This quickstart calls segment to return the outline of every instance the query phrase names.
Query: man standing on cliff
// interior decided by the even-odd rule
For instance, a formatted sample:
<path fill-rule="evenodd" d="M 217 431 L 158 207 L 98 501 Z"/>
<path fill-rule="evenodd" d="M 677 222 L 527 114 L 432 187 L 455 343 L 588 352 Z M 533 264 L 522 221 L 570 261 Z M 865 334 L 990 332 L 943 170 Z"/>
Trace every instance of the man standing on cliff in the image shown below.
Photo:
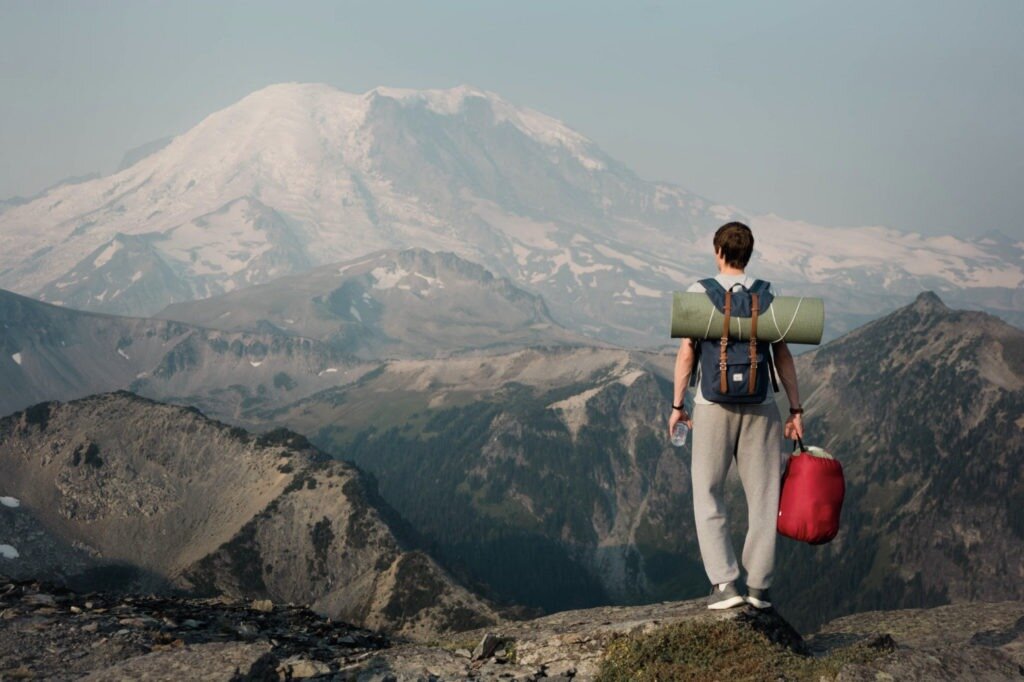
<path fill-rule="evenodd" d="M 783 438 L 803 437 L 802 413 L 793 358 L 784 340 L 771 344 L 774 363 L 788 398 L 791 412 L 783 427 L 770 384 L 765 399 L 759 403 L 712 402 L 704 396 L 700 384 L 696 386 L 692 419 L 686 412 L 683 399 L 694 364 L 696 339 L 682 338 L 675 365 L 673 402 L 669 425 L 670 434 L 681 420 L 693 429 L 691 473 L 696 528 L 702 560 L 712 586 L 708 609 L 725 609 L 747 602 L 758 609 L 771 608 L 770 588 L 774 570 L 777 518 L 781 477 L 784 467 Z M 715 278 L 727 291 L 738 286 L 748 289 L 757 281 L 744 272 L 753 251 L 754 240 L 749 226 L 733 221 L 719 228 L 713 239 L 718 273 Z M 745 598 L 737 585 L 740 574 L 729 533 L 724 498 L 726 474 L 735 459 L 748 507 L 748 528 L 742 552 L 742 562 L 747 573 Z M 705 286 L 696 282 L 688 291 L 704 292 Z"/>

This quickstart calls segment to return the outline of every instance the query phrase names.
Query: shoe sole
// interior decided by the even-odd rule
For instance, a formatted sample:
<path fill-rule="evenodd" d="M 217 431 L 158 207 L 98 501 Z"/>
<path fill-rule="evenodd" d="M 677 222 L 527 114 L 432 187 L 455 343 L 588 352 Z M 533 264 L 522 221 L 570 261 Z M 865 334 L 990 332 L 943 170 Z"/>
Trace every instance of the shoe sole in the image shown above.
<path fill-rule="evenodd" d="M 717 602 L 708 605 L 707 608 L 713 610 L 718 610 L 730 608 L 741 604 L 745 602 L 744 596 L 736 596 Z"/>
<path fill-rule="evenodd" d="M 756 608 L 762 610 L 767 609 L 772 607 L 771 602 L 763 601 L 759 599 L 753 597 L 747 596 L 746 599 L 747 603 Z"/>

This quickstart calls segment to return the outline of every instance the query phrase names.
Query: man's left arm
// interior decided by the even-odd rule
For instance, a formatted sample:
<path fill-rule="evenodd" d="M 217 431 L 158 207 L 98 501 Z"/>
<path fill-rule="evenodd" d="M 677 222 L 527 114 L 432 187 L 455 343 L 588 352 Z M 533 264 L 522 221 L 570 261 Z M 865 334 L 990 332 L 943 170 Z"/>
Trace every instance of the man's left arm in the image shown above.
<path fill-rule="evenodd" d="M 800 400 L 794 359 L 785 342 L 780 341 L 771 345 L 774 362 L 779 378 L 782 383 L 790 405 L 791 409 L 802 409 Z M 803 438 L 802 414 L 790 414 L 786 421 L 784 431 L 784 437 L 790 439 Z"/>

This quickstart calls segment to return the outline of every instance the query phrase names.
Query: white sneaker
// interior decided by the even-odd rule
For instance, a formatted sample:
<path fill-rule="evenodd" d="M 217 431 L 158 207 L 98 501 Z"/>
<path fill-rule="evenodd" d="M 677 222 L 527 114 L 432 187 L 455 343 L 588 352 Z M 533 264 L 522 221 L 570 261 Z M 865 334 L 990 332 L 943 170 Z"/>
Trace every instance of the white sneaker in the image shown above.
<path fill-rule="evenodd" d="M 748 594 L 746 598 L 746 602 L 758 609 L 767 609 L 772 607 L 768 588 L 761 589 L 748 587 Z"/>
<path fill-rule="evenodd" d="M 738 591 L 734 582 L 729 582 L 713 586 L 708 601 L 707 608 L 714 610 L 727 609 L 744 603 L 745 599 Z"/>

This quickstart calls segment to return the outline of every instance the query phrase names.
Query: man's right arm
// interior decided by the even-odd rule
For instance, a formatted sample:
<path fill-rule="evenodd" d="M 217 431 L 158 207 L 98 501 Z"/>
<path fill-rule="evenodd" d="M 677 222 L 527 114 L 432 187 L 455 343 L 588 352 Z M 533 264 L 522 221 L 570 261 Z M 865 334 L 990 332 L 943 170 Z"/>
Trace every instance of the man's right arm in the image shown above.
<path fill-rule="evenodd" d="M 692 369 L 694 360 L 694 351 L 693 340 L 685 337 L 681 340 L 675 363 L 674 378 L 673 405 L 682 405 Z M 686 411 L 673 408 L 669 420 L 669 430 L 671 434 L 677 422 L 682 421 L 692 428 L 692 421 Z"/>
<path fill-rule="evenodd" d="M 695 356 L 694 340 L 684 336 L 681 340 L 675 363 L 673 399 L 673 405 L 682 405 L 685 394 L 693 368 Z M 691 418 L 685 411 L 672 409 L 669 424 L 670 436 L 676 424 L 681 420 L 689 427 L 693 426 Z M 699 282 L 695 282 L 688 287 L 687 292 L 692 293 L 704 292 L 706 288 Z"/>

